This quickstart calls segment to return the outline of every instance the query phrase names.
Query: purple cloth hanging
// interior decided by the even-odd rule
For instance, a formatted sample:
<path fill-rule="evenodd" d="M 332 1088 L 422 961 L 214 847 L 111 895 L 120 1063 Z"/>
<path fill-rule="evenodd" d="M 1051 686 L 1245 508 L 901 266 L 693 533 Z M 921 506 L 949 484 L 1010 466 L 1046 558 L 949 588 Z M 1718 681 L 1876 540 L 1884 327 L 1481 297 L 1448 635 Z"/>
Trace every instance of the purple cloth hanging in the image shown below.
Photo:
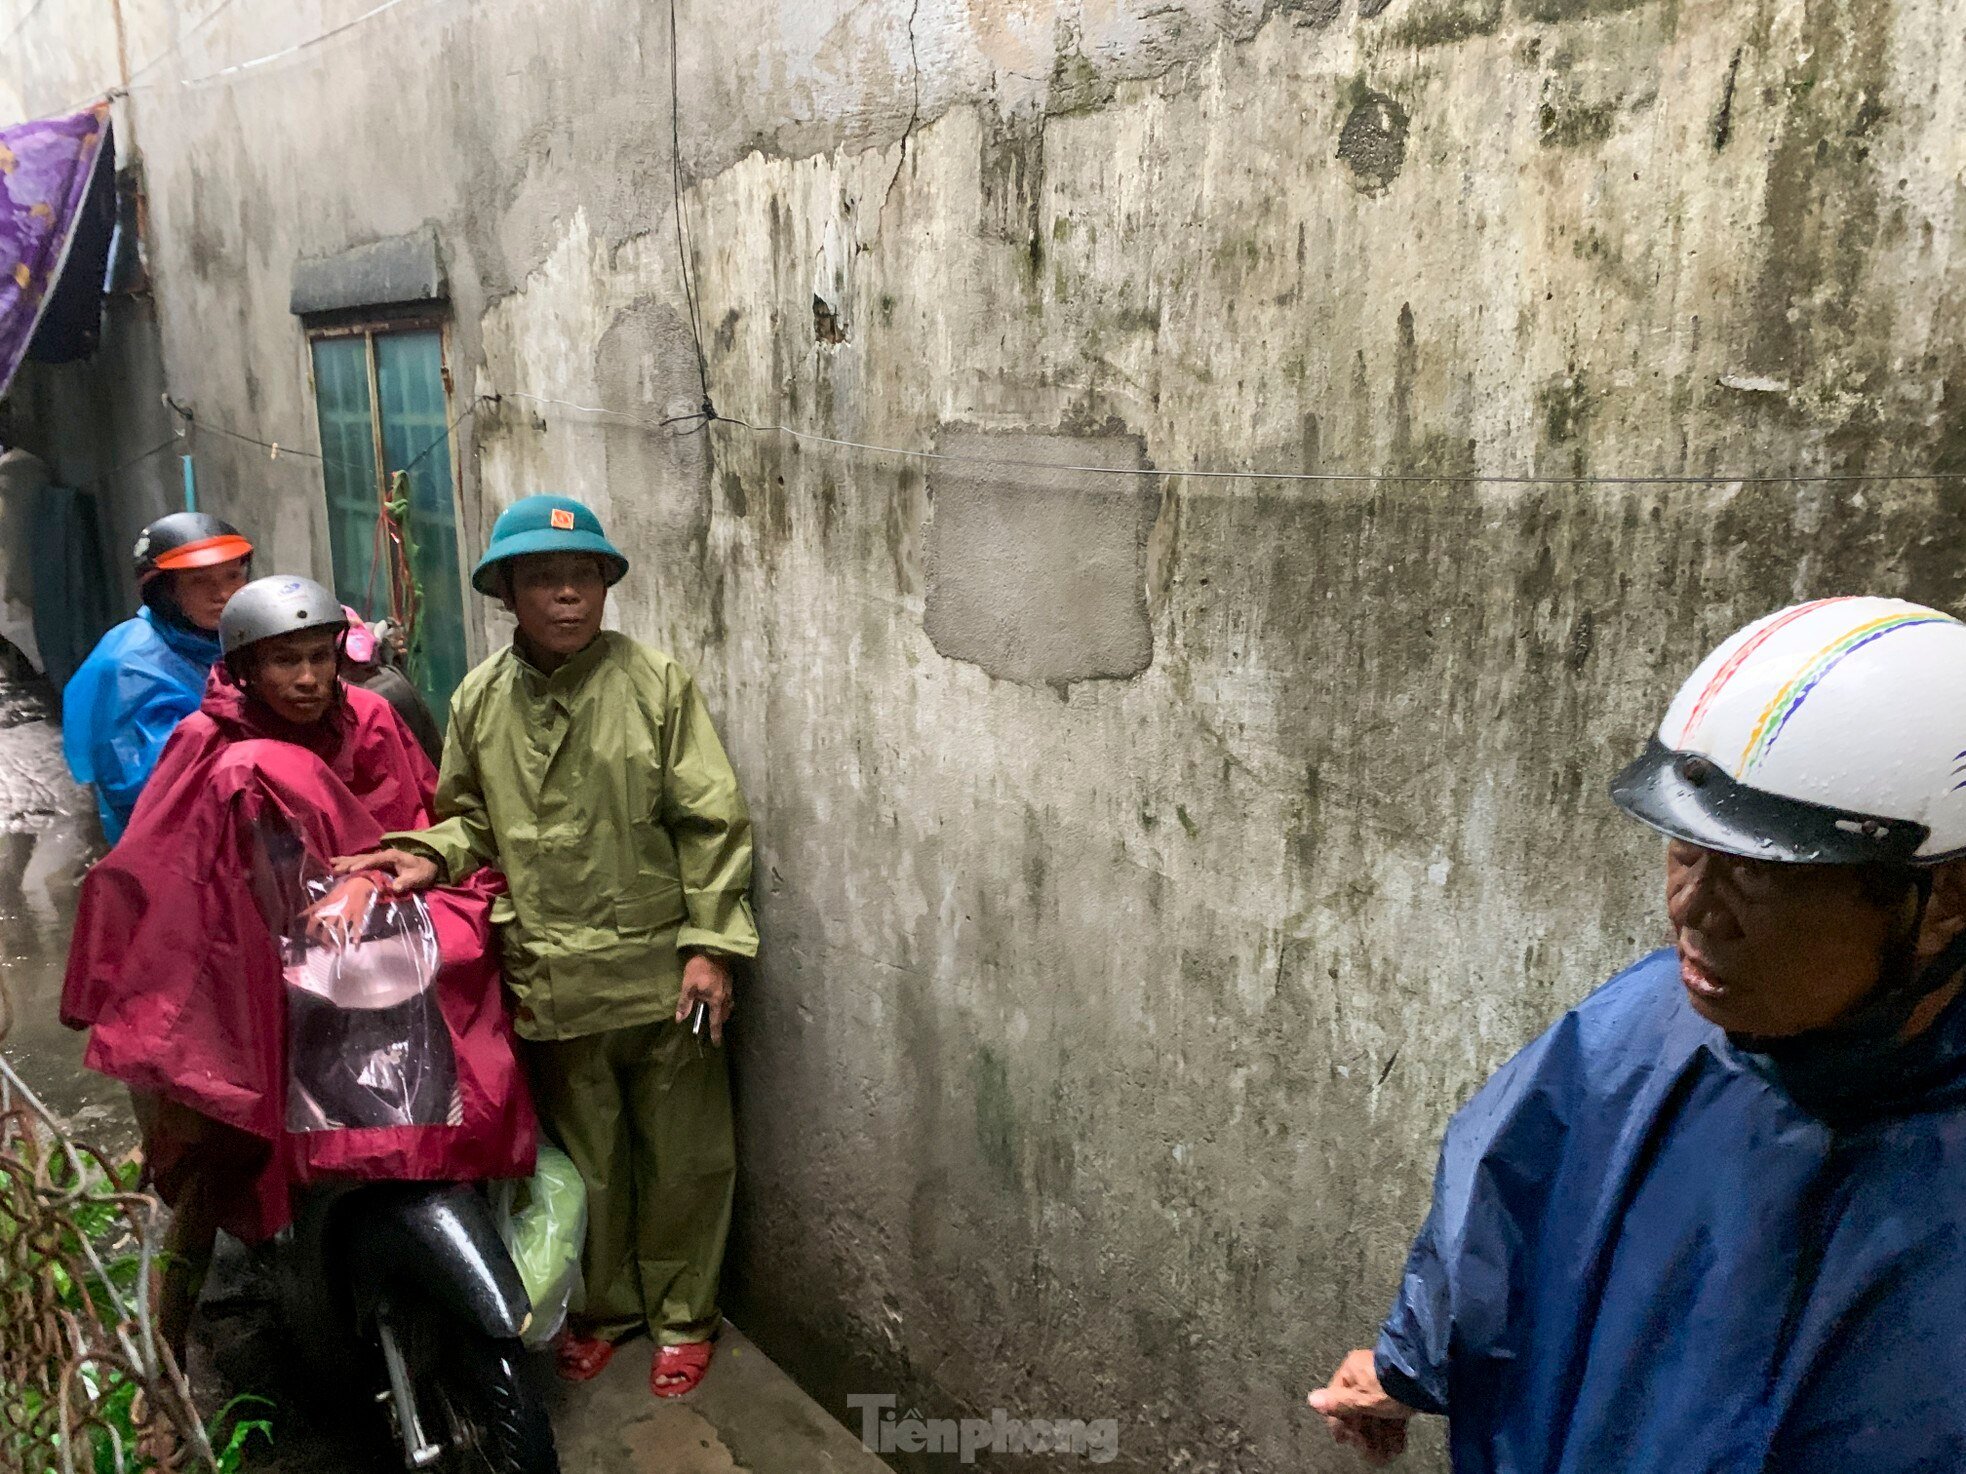
<path fill-rule="evenodd" d="M 67 263 L 78 219 L 109 132 L 109 108 L 105 102 L 68 116 L 36 120 L 0 129 L 0 395 L 8 389 Z"/>

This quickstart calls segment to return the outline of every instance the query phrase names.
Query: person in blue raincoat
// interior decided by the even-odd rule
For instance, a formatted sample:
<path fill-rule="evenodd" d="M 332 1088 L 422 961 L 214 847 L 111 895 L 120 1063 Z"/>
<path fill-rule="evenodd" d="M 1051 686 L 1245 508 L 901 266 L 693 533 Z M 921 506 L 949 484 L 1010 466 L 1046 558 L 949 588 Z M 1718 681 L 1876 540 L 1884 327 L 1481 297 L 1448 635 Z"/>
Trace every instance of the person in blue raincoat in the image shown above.
<path fill-rule="evenodd" d="M 1966 705 L 1966 625 L 1938 611 L 1889 599 L 1837 598 L 1795 606 L 1746 627 L 1714 652 L 1679 693 L 1650 747 L 1612 786 L 1619 806 L 1666 835 L 1666 909 L 1674 944 L 1614 977 L 1504 1067 L 1449 1123 L 1427 1217 L 1374 1348 L 1354 1351 L 1309 1401 L 1336 1438 L 1381 1464 L 1399 1454 L 1414 1413 L 1444 1414 L 1456 1474 L 1935 1474 L 1966 1469 Z"/>
<path fill-rule="evenodd" d="M 249 579 L 252 544 L 227 522 L 203 513 L 179 512 L 155 520 L 142 530 L 133 552 L 142 607 L 135 616 L 109 629 L 64 688 L 62 699 L 63 747 L 68 766 L 76 782 L 93 785 L 104 836 L 113 845 L 120 836 L 169 736 L 182 718 L 199 708 L 209 673 L 220 654 L 218 624 L 226 602 Z"/>

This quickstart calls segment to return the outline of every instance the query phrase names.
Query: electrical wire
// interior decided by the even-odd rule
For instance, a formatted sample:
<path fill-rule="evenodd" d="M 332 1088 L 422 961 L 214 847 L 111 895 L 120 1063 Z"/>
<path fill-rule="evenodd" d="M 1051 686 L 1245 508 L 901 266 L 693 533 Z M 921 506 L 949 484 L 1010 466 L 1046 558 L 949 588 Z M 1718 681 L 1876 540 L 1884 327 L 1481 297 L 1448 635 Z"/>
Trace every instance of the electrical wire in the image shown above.
<path fill-rule="evenodd" d="M 268 450 L 273 459 L 286 455 L 333 465 L 366 476 L 374 474 L 374 466 L 354 463 L 296 447 L 288 443 L 270 441 L 202 419 L 172 396 L 167 395 L 163 397 L 170 410 L 192 429 L 211 433 Z M 463 420 L 475 414 L 487 400 L 488 396 L 476 396 L 452 419 L 443 431 L 400 467 L 384 468 L 392 475 L 396 470 L 411 471 L 438 448 L 446 443 Z"/>
<path fill-rule="evenodd" d="M 776 423 L 744 427 L 760 433 L 775 432 L 797 440 L 927 461 L 1098 475 L 1355 484 L 1422 484 L 1604 486 L 1767 484 L 1832 484 L 1850 482 L 1936 482 L 1966 479 L 1966 472 L 1808 473 L 1744 473 L 1600 475 L 1488 474 L 1429 472 L 1309 472 L 1260 469 L 1240 470 L 1103 466 L 1030 462 L 1007 457 L 978 457 L 875 444 L 822 435 Z"/>
<path fill-rule="evenodd" d="M 194 78 L 179 79 L 178 86 L 189 88 L 232 77 L 299 53 L 341 35 L 402 4 L 405 0 L 381 0 L 381 2 L 362 14 L 313 36 L 266 54 L 221 68 Z"/>
<path fill-rule="evenodd" d="M 700 411 L 658 420 L 597 406 L 588 406 L 565 400 L 514 390 L 507 390 L 482 397 L 495 403 L 503 399 L 513 399 L 566 408 L 585 413 L 612 417 L 653 430 L 659 430 L 671 425 L 688 421 L 705 421 L 724 417 Z"/>
<path fill-rule="evenodd" d="M 364 607 L 371 607 L 377 573 L 386 570 L 389 584 L 390 616 L 414 635 L 420 607 L 414 576 L 409 564 L 406 533 L 392 500 L 396 476 L 407 477 L 438 448 L 447 444 L 459 425 L 489 402 L 488 396 L 473 396 L 434 438 L 400 467 L 382 467 L 388 481 L 377 483 L 377 505 L 368 578 L 363 597 Z M 190 432 L 204 431 L 269 451 L 275 459 L 282 453 L 342 468 L 360 477 L 375 477 L 378 468 L 372 463 L 357 465 L 315 452 L 303 450 L 202 420 L 176 398 L 166 393 L 162 401 L 183 424 L 177 435 L 145 455 L 156 453 L 181 442 L 188 445 Z"/>
<path fill-rule="evenodd" d="M 102 485 L 137 465 L 153 457 L 178 445 L 180 437 L 174 433 L 171 437 L 91 479 L 88 484 L 92 487 Z"/>
<path fill-rule="evenodd" d="M 135 92 L 170 86 L 191 88 L 235 78 L 265 65 L 303 52 L 356 28 L 402 4 L 405 0 L 385 0 L 350 20 L 277 50 L 194 77 L 144 82 L 138 79 L 178 53 L 184 41 L 197 34 L 235 0 L 227 0 L 161 53 L 139 68 L 125 82 L 94 93 L 66 110 L 70 114 L 98 102 L 112 101 Z"/>
<path fill-rule="evenodd" d="M 507 400 L 522 401 L 620 421 L 672 439 L 686 438 L 719 424 L 755 435 L 781 435 L 795 441 L 925 462 L 983 467 L 999 471 L 1221 481 L 1274 481 L 1290 483 L 1357 485 L 1450 485 L 1604 487 L 1760 485 L 1838 485 L 1902 483 L 1944 484 L 1966 481 L 1966 471 L 1792 472 L 1737 472 L 1573 475 L 1404 471 L 1364 472 L 1315 472 L 1262 468 L 1244 469 L 1136 467 L 1030 461 L 1010 456 L 984 456 L 925 450 L 825 435 L 776 422 L 758 424 L 712 411 L 656 418 L 536 393 L 508 389 L 476 396 L 455 415 L 444 431 L 397 470 L 411 471 L 451 437 L 464 420 Z M 169 406 L 191 426 L 268 450 L 344 467 L 367 477 L 375 468 L 352 464 L 197 419 L 174 399 Z M 168 442 L 137 458 L 142 460 L 173 443 Z"/>
<path fill-rule="evenodd" d="M 981 456 L 922 450 L 824 435 L 774 422 L 756 424 L 724 414 L 676 416 L 660 420 L 541 395 L 505 390 L 488 398 L 520 399 L 613 418 L 656 431 L 692 419 L 730 426 L 755 434 L 779 434 L 798 441 L 916 460 L 1043 473 L 1061 472 L 1104 476 L 1313 483 L 1406 485 L 1419 484 L 1590 486 L 1688 486 L 1786 484 L 1834 484 L 1912 482 L 1939 483 L 1966 480 L 1966 471 L 1847 473 L 1673 473 L 1576 476 L 1529 473 L 1379 472 L 1312 472 L 1270 469 L 1156 468 L 1037 462 L 1010 457 Z"/>
<path fill-rule="evenodd" d="M 419 464 L 439 447 L 448 443 L 457 428 L 465 419 L 475 415 L 488 400 L 488 396 L 475 396 L 453 418 L 443 431 L 404 465 L 395 469 L 406 473 L 414 470 Z"/>
<path fill-rule="evenodd" d="M 679 32 L 676 0 L 669 0 L 670 60 L 672 134 L 672 195 L 679 266 L 688 310 L 702 396 L 702 412 L 706 421 L 716 417 L 710 386 L 698 302 L 693 273 L 693 242 L 689 239 L 684 206 L 684 179 L 681 158 L 679 60 Z"/>
<path fill-rule="evenodd" d="M 113 93 L 120 93 L 137 85 L 139 80 L 167 60 L 179 53 L 184 43 L 195 37 L 208 27 L 222 14 L 231 8 L 238 0 L 221 0 L 221 2 L 180 36 L 175 39 L 159 54 L 130 73 L 120 88 L 113 89 Z"/>
<path fill-rule="evenodd" d="M 180 409 L 174 408 L 192 428 L 201 433 L 211 433 L 269 450 L 274 460 L 283 455 L 347 467 L 349 463 L 287 444 L 262 439 L 201 419 L 190 413 Z"/>

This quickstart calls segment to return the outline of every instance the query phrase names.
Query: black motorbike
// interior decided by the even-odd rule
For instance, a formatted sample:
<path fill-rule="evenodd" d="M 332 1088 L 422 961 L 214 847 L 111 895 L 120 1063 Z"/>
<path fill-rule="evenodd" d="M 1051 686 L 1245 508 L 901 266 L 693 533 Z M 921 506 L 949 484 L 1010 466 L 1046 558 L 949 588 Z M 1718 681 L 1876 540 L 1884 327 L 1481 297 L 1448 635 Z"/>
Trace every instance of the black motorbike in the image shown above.
<path fill-rule="evenodd" d="M 285 1320 L 319 1386 L 368 1394 L 385 1409 L 406 1469 L 482 1474 L 557 1474 L 559 1467 L 549 1420 L 539 1392 L 526 1377 L 520 1339 L 530 1320 L 531 1306 L 482 1190 L 465 1184 L 376 1183 L 312 1191 L 296 1204 L 296 1220 L 275 1244 Z"/>
<path fill-rule="evenodd" d="M 372 1181 L 309 1189 L 295 1198 L 293 1224 L 274 1241 L 275 1267 L 284 1317 L 317 1391 L 369 1395 L 385 1409 L 407 1469 L 482 1474 L 557 1474 L 558 1462 L 546 1409 L 524 1372 L 522 1344 L 533 1309 L 482 1188 L 462 1183 Z M 453 1126 L 463 1117 L 456 1059 L 435 991 L 437 937 L 419 900 L 379 900 L 354 919 L 328 909 L 337 884 L 305 851 L 289 825 L 275 816 L 259 822 L 254 885 L 259 907 L 281 940 L 287 1007 L 288 1133 Z"/>

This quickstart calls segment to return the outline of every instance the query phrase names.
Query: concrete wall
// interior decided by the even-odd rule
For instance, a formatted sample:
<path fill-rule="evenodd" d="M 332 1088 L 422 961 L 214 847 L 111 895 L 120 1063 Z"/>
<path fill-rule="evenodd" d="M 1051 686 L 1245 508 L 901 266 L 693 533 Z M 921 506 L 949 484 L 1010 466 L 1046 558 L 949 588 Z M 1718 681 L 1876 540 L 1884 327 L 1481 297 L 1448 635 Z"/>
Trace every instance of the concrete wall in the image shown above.
<path fill-rule="evenodd" d="M 680 4 L 680 154 L 693 289 L 716 425 L 650 427 L 703 401 L 674 220 L 667 8 L 409 0 L 351 33 L 228 80 L 177 85 L 350 19 L 369 4 L 131 0 L 134 57 L 165 56 L 129 99 L 148 178 L 166 379 L 208 419 L 292 444 L 313 433 L 304 340 L 286 305 L 294 264 L 434 225 L 447 258 L 458 393 L 504 396 L 458 431 L 464 542 L 523 491 L 560 487 L 595 501 L 637 561 L 617 618 L 698 669 L 754 802 L 767 956 L 741 1004 L 744 1215 L 732 1266 L 736 1313 L 838 1413 L 848 1392 L 897 1391 L 902 1408 L 1121 1418 L 1124 1466 L 1146 1470 L 1342 1469 L 1299 1404 L 1342 1349 L 1369 1339 L 1421 1211 L 1440 1124 L 1480 1079 L 1564 1005 L 1660 937 L 1657 846 L 1611 814 L 1602 789 L 1703 650 L 1740 621 L 1797 597 L 1858 589 L 1961 602 L 1956 490 L 1908 481 L 1502 484 L 1467 477 L 1965 470 L 1965 37 L 1947 0 L 1194 0 Z M 292 566 L 326 570 L 318 468 L 213 442 L 205 483 Z M 1392 472 L 1400 481 L 1125 478 L 1065 467 Z M 817 436 L 966 457 L 941 462 L 793 437 Z"/>

